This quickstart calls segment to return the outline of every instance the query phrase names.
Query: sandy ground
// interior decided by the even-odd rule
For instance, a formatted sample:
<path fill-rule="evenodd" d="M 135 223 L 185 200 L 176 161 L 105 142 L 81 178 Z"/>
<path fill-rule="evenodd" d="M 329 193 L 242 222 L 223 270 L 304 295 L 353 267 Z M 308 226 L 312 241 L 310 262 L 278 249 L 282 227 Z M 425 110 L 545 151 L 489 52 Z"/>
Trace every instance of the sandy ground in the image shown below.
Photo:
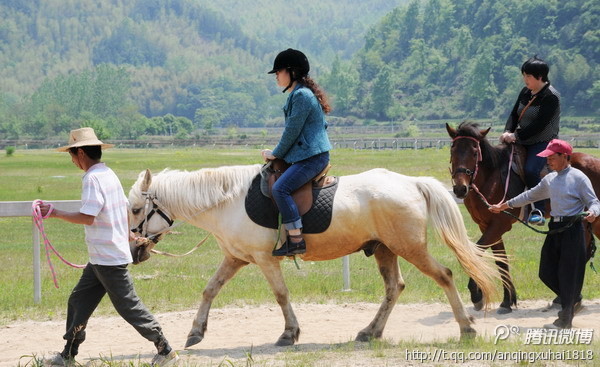
<path fill-rule="evenodd" d="M 321 355 L 319 362 L 308 362 L 312 365 L 327 366 L 431 366 L 430 361 L 420 362 L 409 359 L 406 348 L 400 347 L 401 351 L 382 351 L 383 356 L 370 350 L 362 350 L 361 343 L 351 344 L 357 333 L 371 321 L 380 305 L 367 303 L 349 304 L 295 304 L 294 308 L 301 327 L 300 341 L 293 347 L 275 347 L 274 343 L 283 331 L 283 318 L 277 305 L 220 308 L 211 310 L 206 336 L 202 342 L 186 350 L 182 349 L 197 310 L 159 314 L 156 315 L 173 347 L 179 352 L 182 365 L 218 366 L 222 361 L 224 365 L 246 366 L 250 353 L 253 366 L 279 366 L 290 365 L 290 360 L 302 360 L 302 353 L 317 353 Z M 87 340 L 80 348 L 79 363 L 95 365 L 102 358 L 113 360 L 131 360 L 138 366 L 140 361 L 148 362 L 154 354 L 154 347 L 119 317 L 92 317 L 87 330 Z M 459 329 L 448 304 L 435 304 L 398 304 L 389 318 L 383 337 L 386 341 L 396 344 L 406 340 L 422 344 L 425 351 L 430 341 L 440 341 L 459 338 Z M 0 327 L 0 366 L 31 365 L 33 355 L 40 357 L 61 349 L 64 320 L 42 322 L 22 321 Z M 517 310 L 507 315 L 498 315 L 494 310 L 486 315 L 468 306 L 467 311 L 476 318 L 475 327 L 479 334 L 494 340 L 496 328 L 500 326 L 518 326 L 520 335 L 512 334 L 509 338 L 524 338 L 528 328 L 539 328 L 555 319 L 556 311 L 542 312 L 548 301 L 521 301 Z M 600 337 L 600 299 L 584 301 L 585 309 L 574 319 L 574 328 L 593 329 L 594 338 Z M 600 363 L 600 352 L 595 350 L 595 363 Z M 479 366 L 489 364 L 472 362 L 468 365 Z M 331 352 L 337 348 L 346 348 L 344 352 Z M 416 350 L 412 343 L 409 351 Z"/>

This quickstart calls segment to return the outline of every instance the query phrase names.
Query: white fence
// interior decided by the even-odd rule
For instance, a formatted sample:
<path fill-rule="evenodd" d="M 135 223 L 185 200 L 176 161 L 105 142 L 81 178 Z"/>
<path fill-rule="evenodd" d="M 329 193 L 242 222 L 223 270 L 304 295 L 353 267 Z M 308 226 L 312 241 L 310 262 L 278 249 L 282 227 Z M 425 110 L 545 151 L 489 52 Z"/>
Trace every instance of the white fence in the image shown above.
<path fill-rule="evenodd" d="M 40 245 L 40 235 L 32 219 L 33 256 L 34 295 L 34 302 L 37 304 L 41 302 L 41 264 L 40 260 L 41 256 Z M 10 201 L 8 202 L 0 202 L 0 217 L 32 217 L 32 201 Z M 61 200 L 57 201 L 48 201 L 48 203 L 52 203 L 57 209 L 69 211 L 78 211 L 81 206 L 81 202 L 78 200 Z"/>
<path fill-rule="evenodd" d="M 39 304 L 42 298 L 41 291 L 41 255 L 40 234 L 33 220 L 32 213 L 32 201 L 9 201 L 7 202 L 0 202 L 0 217 L 31 217 L 32 221 L 33 265 L 34 303 Z M 58 209 L 67 211 L 76 212 L 81 208 L 81 201 L 77 200 L 59 200 L 57 201 L 46 201 L 52 204 Z M 350 281 L 349 256 L 342 257 L 343 271 L 343 291 L 350 291 Z"/>

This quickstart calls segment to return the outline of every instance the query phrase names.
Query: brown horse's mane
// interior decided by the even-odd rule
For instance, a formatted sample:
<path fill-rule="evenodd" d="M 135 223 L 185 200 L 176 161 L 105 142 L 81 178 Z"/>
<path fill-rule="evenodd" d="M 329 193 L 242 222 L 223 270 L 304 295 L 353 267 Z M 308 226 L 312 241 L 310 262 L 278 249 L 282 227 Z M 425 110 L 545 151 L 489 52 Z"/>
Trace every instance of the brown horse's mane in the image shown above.
<path fill-rule="evenodd" d="M 466 136 L 476 138 L 480 143 L 480 147 L 482 155 L 482 161 L 480 164 L 485 167 L 498 168 L 502 165 L 508 162 L 508 157 L 509 151 L 507 148 L 508 146 L 504 144 L 497 146 L 492 146 L 486 137 L 481 132 L 480 126 L 478 123 L 470 121 L 464 121 L 456 128 L 456 136 Z"/>

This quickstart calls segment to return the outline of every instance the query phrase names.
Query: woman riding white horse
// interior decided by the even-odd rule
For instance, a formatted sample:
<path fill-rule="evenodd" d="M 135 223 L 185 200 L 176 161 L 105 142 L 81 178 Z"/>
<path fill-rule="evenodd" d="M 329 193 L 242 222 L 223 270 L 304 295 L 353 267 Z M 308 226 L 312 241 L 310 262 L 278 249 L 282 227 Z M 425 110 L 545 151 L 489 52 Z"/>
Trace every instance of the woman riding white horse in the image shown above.
<path fill-rule="evenodd" d="M 500 278 L 495 267 L 489 263 L 493 255 L 482 252 L 469 240 L 459 208 L 445 187 L 433 178 L 404 176 L 384 169 L 374 169 L 360 174 L 340 177 L 336 195 L 333 202 L 333 215 L 330 226 L 324 232 L 317 234 L 305 234 L 306 253 L 300 256 L 305 260 L 330 260 L 359 251 L 367 246 L 372 249 L 385 285 L 386 296 L 373 321 L 358 334 L 356 340 L 363 341 L 381 337 L 388 317 L 405 285 L 398 264 L 399 255 L 436 281 L 445 292 L 460 328 L 461 336 L 474 335 L 473 318 L 467 314 L 453 281 L 450 269 L 438 263 L 429 253 L 427 247 L 427 222 L 453 251 L 464 269 L 483 290 L 486 305 L 495 291 L 495 280 Z M 261 165 L 251 165 L 201 169 L 193 172 L 166 170 L 154 176 L 148 171 L 141 172 L 129 195 L 135 229 L 144 220 L 145 236 L 169 228 L 171 220 L 180 219 L 213 233 L 224 256 L 222 263 L 205 288 L 200 306 L 187 340 L 186 347 L 199 343 L 204 337 L 211 303 L 223 285 L 234 276 L 239 269 L 250 263 L 258 265 L 269 283 L 285 319 L 284 331 L 276 345 L 292 345 L 298 340 L 300 329 L 291 305 L 280 266 L 281 257 L 272 257 L 271 252 L 277 240 L 277 230 L 259 226 L 250 219 L 245 210 L 244 201 L 251 183 L 260 171 Z M 160 207 L 164 215 L 148 215 L 151 202 Z"/>

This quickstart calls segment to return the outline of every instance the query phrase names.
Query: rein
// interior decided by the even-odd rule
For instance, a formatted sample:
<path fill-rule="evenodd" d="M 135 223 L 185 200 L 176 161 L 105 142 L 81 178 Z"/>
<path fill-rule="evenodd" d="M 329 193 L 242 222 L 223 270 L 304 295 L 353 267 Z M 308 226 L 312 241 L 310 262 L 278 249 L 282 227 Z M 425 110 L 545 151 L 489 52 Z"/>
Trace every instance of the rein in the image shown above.
<path fill-rule="evenodd" d="M 210 236 L 213 233 L 210 233 L 202 240 L 189 251 L 183 254 L 174 254 L 157 250 L 153 249 L 151 251 L 152 253 L 170 257 L 183 257 L 191 254 L 192 253 L 202 245 L 203 245 Z"/>
<path fill-rule="evenodd" d="M 537 233 L 546 235 L 551 234 L 555 234 L 563 232 L 574 225 L 580 217 L 584 217 L 588 214 L 584 212 L 579 214 L 572 220 L 566 225 L 560 228 L 546 231 L 540 230 L 535 228 L 525 221 L 521 219 L 508 211 L 504 210 L 500 212 L 513 218 L 524 225 Z M 592 224 L 588 222 L 587 224 L 590 235 L 590 246 L 591 250 L 590 257 L 590 267 L 596 274 L 598 270 L 596 270 L 592 260 L 594 256 L 596 249 L 595 240 L 592 228 Z M 480 192 L 476 190 L 480 198 L 487 208 L 491 206 Z"/>
<path fill-rule="evenodd" d="M 54 209 L 54 205 L 50 204 L 50 208 L 48 212 L 45 216 L 42 216 L 40 206 L 44 202 L 40 199 L 33 201 L 32 206 L 32 214 L 34 223 L 41 234 L 43 238 L 47 262 L 51 271 L 52 276 L 55 288 L 59 288 L 57 279 L 55 271 L 51 261 L 50 255 L 50 251 L 54 252 L 55 255 L 64 263 L 74 268 L 85 268 L 87 265 L 80 265 L 72 263 L 64 259 L 64 257 L 53 247 L 46 234 L 43 223 L 43 219 L 47 219 L 50 215 Z"/>

